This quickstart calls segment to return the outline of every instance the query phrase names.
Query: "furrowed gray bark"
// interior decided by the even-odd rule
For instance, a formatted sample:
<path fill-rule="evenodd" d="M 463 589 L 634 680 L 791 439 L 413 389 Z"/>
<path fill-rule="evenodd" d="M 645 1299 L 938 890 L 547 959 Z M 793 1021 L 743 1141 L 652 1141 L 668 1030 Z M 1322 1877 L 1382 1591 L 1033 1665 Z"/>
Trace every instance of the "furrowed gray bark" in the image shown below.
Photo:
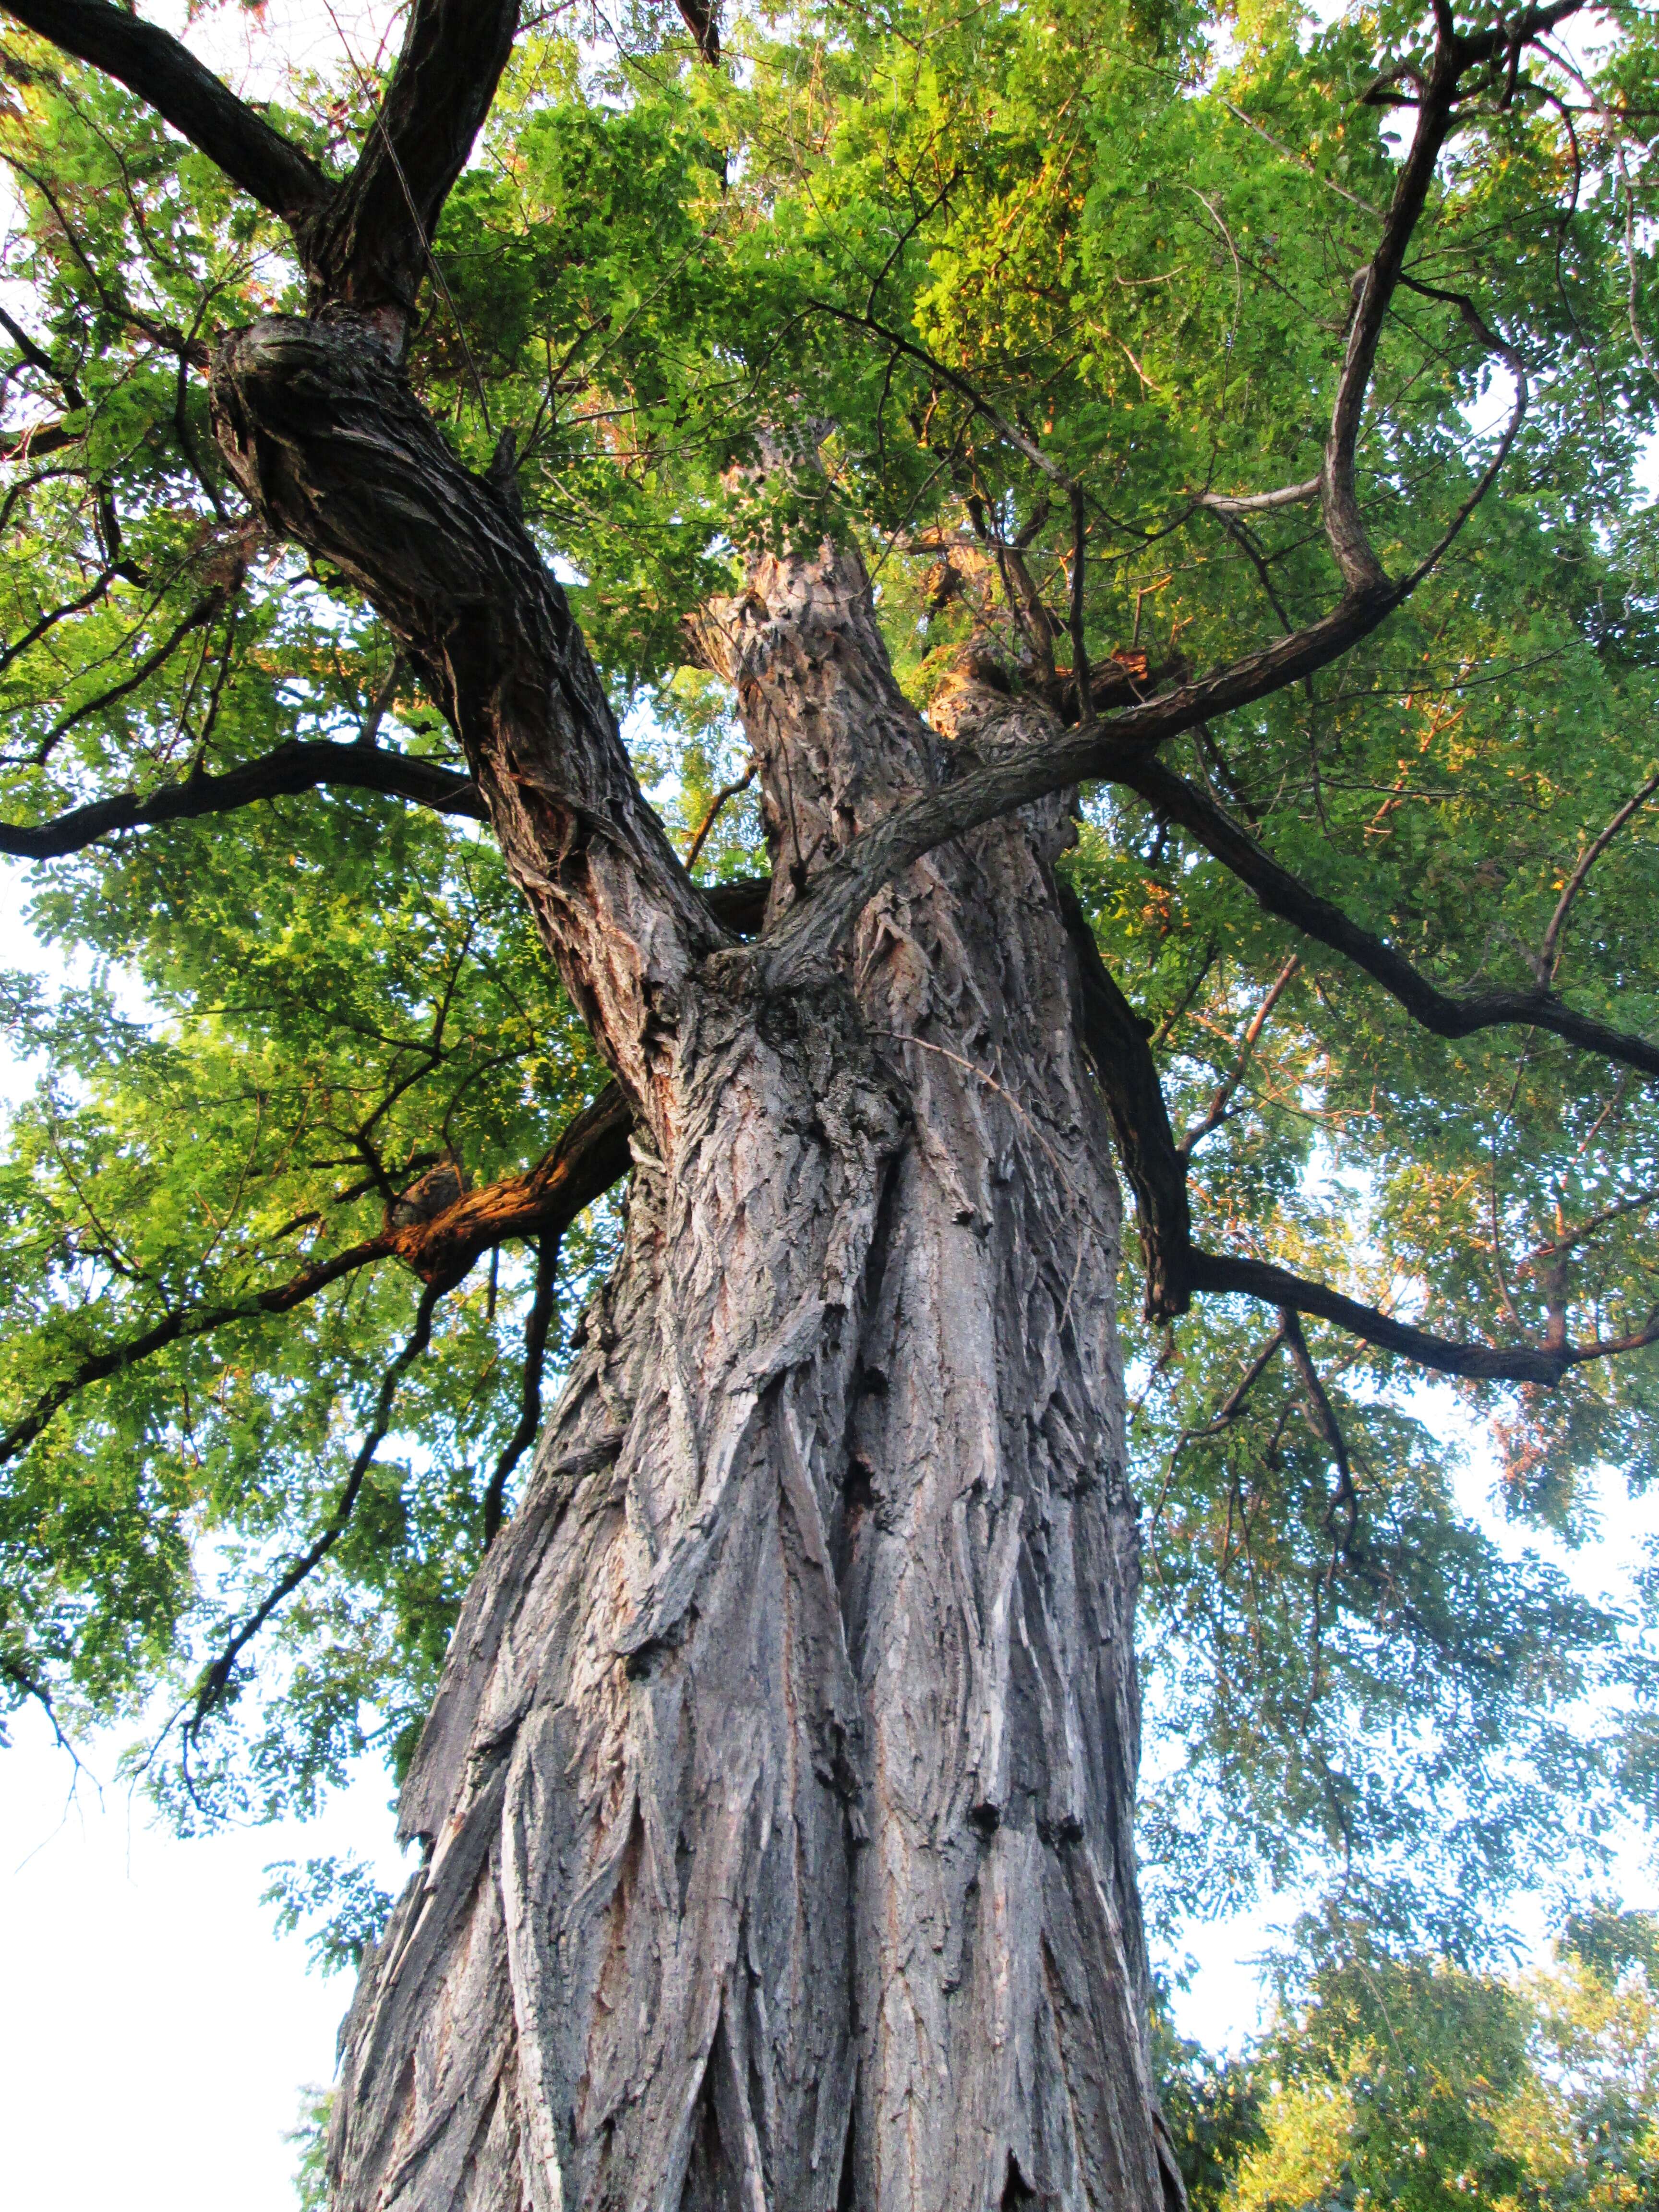
<path fill-rule="evenodd" d="M 1050 874 L 1067 817 L 1052 801 L 933 855 L 872 906 L 845 969 L 761 994 L 758 962 L 732 950 L 705 961 L 677 1029 L 672 1103 L 637 1158 L 622 1267 L 601 1297 L 525 1497 L 471 1593 L 400 1815 L 430 1850 L 365 1974 L 349 2025 L 331 2154 L 341 2208 L 761 2207 L 908 2212 L 1026 2203 L 1155 2211 L 1168 2202 L 1146 2062 L 1146 1978 L 1133 1875 L 1135 1521 L 1124 1474 L 1114 1285 L 1119 1214 L 1102 1110 L 1074 1042 L 1073 978 Z M 969 687 L 953 704 L 954 744 L 927 731 L 896 690 L 856 562 L 824 555 L 764 564 L 704 640 L 734 681 L 763 775 L 781 905 L 879 809 L 1030 735 L 1006 701 Z"/>

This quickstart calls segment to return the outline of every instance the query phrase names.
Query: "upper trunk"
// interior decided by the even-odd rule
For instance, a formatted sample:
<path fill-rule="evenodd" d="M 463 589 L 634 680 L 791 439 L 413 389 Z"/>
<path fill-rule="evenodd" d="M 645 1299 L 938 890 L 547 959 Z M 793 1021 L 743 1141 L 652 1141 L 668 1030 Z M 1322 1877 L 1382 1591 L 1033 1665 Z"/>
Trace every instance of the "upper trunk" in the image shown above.
<path fill-rule="evenodd" d="M 1029 2201 L 1155 2212 L 1165 2198 L 1146 2048 L 1146 1979 L 1133 1870 L 1135 1511 L 1125 1483 L 1115 1307 L 1119 1212 L 1102 1109 L 1076 1043 L 1075 983 L 1050 872 L 1068 827 L 1057 801 L 942 848 L 872 902 L 838 968 L 776 976 L 719 935 L 642 807 L 562 597 L 501 501 L 448 459 L 362 328 L 269 324 L 237 343 L 220 367 L 217 398 L 240 474 L 274 522 L 349 568 L 406 641 L 459 728 L 512 866 L 640 1116 L 623 1260 L 600 1296 L 521 1505 L 470 1593 L 402 1806 L 402 1827 L 429 1847 L 353 2005 L 331 2149 L 337 2203 L 352 2210 L 618 2207 L 943 2212 Z M 732 677 L 764 781 L 778 912 L 860 828 L 973 755 L 1047 734 L 1047 719 L 970 685 L 953 702 L 954 744 L 921 722 L 893 684 L 857 560 L 828 551 L 758 564 L 744 599 L 711 615 L 704 645 Z"/>

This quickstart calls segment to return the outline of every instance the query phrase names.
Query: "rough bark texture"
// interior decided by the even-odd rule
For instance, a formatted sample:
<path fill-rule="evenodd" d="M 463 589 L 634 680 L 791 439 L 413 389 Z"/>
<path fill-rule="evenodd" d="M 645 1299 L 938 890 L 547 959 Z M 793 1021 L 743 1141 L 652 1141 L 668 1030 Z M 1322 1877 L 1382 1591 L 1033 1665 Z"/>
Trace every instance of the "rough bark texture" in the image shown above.
<path fill-rule="evenodd" d="M 1163 2202 L 1144 2047 L 1145 1976 L 1133 1873 L 1134 1524 L 1123 1470 L 1113 1310 L 1117 1214 L 1101 1115 L 1073 1045 L 1073 981 L 1048 869 L 1065 831 L 1054 806 L 921 866 L 866 917 L 848 994 L 835 978 L 786 1007 L 709 989 L 681 1036 L 674 1157 L 640 1157 L 623 1270 L 601 1300 L 524 1504 L 473 1593 L 403 1808 L 403 1827 L 433 1844 L 354 2009 L 336 2150 L 343 2204 L 975 2207 L 1011 2201 L 1151 2208 Z M 830 560 L 764 565 L 728 625 L 729 663 L 763 765 L 787 902 L 817 857 L 947 763 L 892 685 L 856 567 Z M 959 744 L 1020 741 L 992 695 L 963 698 Z"/>
<path fill-rule="evenodd" d="M 225 448 L 264 518 L 351 574 L 401 635 L 457 727 L 509 864 L 617 1073 L 636 1128 L 624 1255 L 599 1299 L 523 1500 L 471 1590 L 401 1808 L 428 1853 L 363 1975 L 347 2029 L 331 2158 L 341 2212 L 549 2212 L 550 2207 L 942 2212 L 1025 2202 L 1153 2212 L 1167 2200 L 1146 2050 L 1146 1978 L 1133 1873 L 1135 1516 L 1125 1481 L 1115 1306 L 1119 1211 L 1103 1109 L 1077 1042 L 1077 984 L 1051 874 L 1069 819 L 1054 799 L 937 850 L 871 903 L 838 967 L 777 966 L 725 937 L 645 809 L 564 599 L 501 499 L 455 463 L 411 401 L 371 323 L 257 324 L 222 351 L 215 392 Z M 702 647 L 733 681 L 762 770 L 775 867 L 769 925 L 884 811 L 1037 738 L 1053 739 L 1048 714 L 967 683 L 930 731 L 896 689 L 857 560 L 830 550 L 758 563 L 742 598 L 708 614 Z"/>

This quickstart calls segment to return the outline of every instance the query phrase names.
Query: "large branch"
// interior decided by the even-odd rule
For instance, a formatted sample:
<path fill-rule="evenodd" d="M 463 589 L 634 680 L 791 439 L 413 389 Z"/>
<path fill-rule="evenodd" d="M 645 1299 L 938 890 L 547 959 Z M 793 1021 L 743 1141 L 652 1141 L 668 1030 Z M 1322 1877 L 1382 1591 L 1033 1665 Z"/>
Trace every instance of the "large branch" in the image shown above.
<path fill-rule="evenodd" d="M 1407 586 L 1397 585 L 1347 595 L 1326 617 L 1218 671 L 992 765 L 975 769 L 890 812 L 861 834 L 815 879 L 811 890 L 765 943 L 767 970 L 782 988 L 799 970 L 836 956 L 865 906 L 884 885 L 940 844 L 1080 782 L 1128 780 L 1163 744 L 1197 726 L 1270 696 L 1340 659 L 1377 628 L 1407 596 Z"/>
<path fill-rule="evenodd" d="M 1574 1366 L 1637 1351 L 1659 1341 L 1659 1324 L 1652 1323 L 1622 1338 L 1555 1347 L 1501 1347 L 1445 1340 L 1267 1262 L 1193 1249 L 1189 1279 L 1194 1291 L 1249 1296 L 1284 1308 L 1319 1316 L 1382 1349 L 1438 1370 L 1466 1378 L 1556 1384 Z"/>
<path fill-rule="evenodd" d="M 64 857 L 116 833 L 237 810 L 249 805 L 326 787 L 362 789 L 405 800 L 449 816 L 483 821 L 489 813 L 471 775 L 395 750 L 356 743 L 289 744 L 218 775 L 195 775 L 144 796 L 129 792 L 86 804 L 35 826 L 0 823 L 0 854 L 38 862 Z M 748 878 L 696 887 L 722 927 L 736 937 L 751 936 L 760 928 L 770 883 L 766 878 Z"/>
<path fill-rule="evenodd" d="M 1100 1079 L 1118 1155 L 1135 1198 L 1137 1226 L 1146 1275 L 1147 1315 L 1162 1320 L 1186 1312 L 1190 1302 L 1191 1226 L 1186 1164 L 1176 1146 L 1146 1025 L 1133 1011 L 1106 966 L 1082 906 L 1069 884 L 1059 884 L 1062 915 L 1076 957 L 1081 999 L 1079 1026 L 1082 1040 Z"/>
<path fill-rule="evenodd" d="M 172 126 L 209 156 L 232 181 L 289 223 L 303 226 L 334 191 L 331 181 L 313 160 L 237 97 L 173 35 L 106 0 L 5 0 L 6 12 L 56 46 L 117 79 L 149 104 Z"/>
<path fill-rule="evenodd" d="M 143 795 L 128 791 L 70 810 L 36 826 L 0 823 L 0 854 L 35 861 L 64 857 L 116 832 L 232 811 L 258 801 L 293 795 L 323 786 L 343 786 L 404 799 L 443 813 L 483 820 L 485 806 L 470 775 L 388 749 L 343 743 L 290 744 L 218 775 L 198 775 Z"/>
<path fill-rule="evenodd" d="M 1437 1035 L 1455 1040 L 1499 1025 L 1536 1027 L 1650 1076 L 1659 1076 L 1659 1046 L 1575 1012 L 1547 988 L 1505 988 L 1462 994 L 1443 993 L 1403 957 L 1285 868 L 1219 805 L 1155 759 L 1145 758 L 1124 764 L 1117 778 L 1191 836 L 1245 884 L 1267 911 L 1345 956 L 1384 988 L 1414 1019 Z"/>
<path fill-rule="evenodd" d="M 171 34 L 106 0 L 5 0 L 8 12 L 53 45 L 124 83 L 216 163 L 228 179 L 289 223 L 310 281 L 313 303 L 390 313 L 400 326 L 414 307 L 442 207 L 487 116 L 518 25 L 518 0 L 416 0 L 392 82 L 349 178 L 337 185 L 307 155 L 234 94 Z"/>
<path fill-rule="evenodd" d="M 500 487 L 468 471 L 411 391 L 394 349 L 356 314 L 311 319 L 264 317 L 224 340 L 215 354 L 212 396 L 216 430 L 228 466 L 267 530 L 336 567 L 376 609 L 462 744 L 507 866 L 576 1005 L 634 1099 L 665 1106 L 662 1083 L 682 1012 L 699 988 L 700 962 L 720 945 L 706 907 L 643 793 L 610 702 L 564 592 Z"/>
<path fill-rule="evenodd" d="M 1659 1317 L 1625 1338 L 1573 1345 L 1499 1346 L 1441 1337 L 1269 1262 L 1205 1251 L 1192 1243 L 1186 1161 L 1174 1139 L 1146 1031 L 1106 969 L 1079 902 L 1062 886 L 1061 909 L 1077 961 L 1081 989 L 1079 1027 L 1102 1087 L 1122 1164 L 1136 1199 L 1138 1228 L 1146 1264 L 1147 1314 L 1152 1320 L 1168 1321 L 1187 1311 L 1194 1293 L 1248 1295 L 1292 1313 L 1315 1314 L 1377 1347 L 1437 1370 L 1468 1378 L 1555 1385 L 1570 1368 L 1659 1342 Z"/>
<path fill-rule="evenodd" d="M 380 1261 L 398 1257 L 430 1285 L 453 1288 L 484 1251 L 511 1239 L 562 1235 L 581 1212 L 629 1171 L 631 1117 L 621 1091 L 612 1084 L 568 1127 L 555 1147 L 535 1168 L 464 1197 L 429 1220 L 390 1229 L 298 1273 L 283 1283 L 217 1305 L 173 1313 L 140 1334 L 89 1354 L 38 1396 L 30 1411 L 0 1436 L 0 1465 L 9 1462 L 40 1435 L 56 1413 L 78 1393 L 167 1348 L 240 1322 L 291 1311 L 342 1279 Z"/>
<path fill-rule="evenodd" d="M 443 205 L 488 115 L 518 27 L 518 0 L 416 0 L 390 85 L 357 163 L 310 244 L 329 301 L 372 311 L 388 307 L 406 314 L 414 307 Z"/>

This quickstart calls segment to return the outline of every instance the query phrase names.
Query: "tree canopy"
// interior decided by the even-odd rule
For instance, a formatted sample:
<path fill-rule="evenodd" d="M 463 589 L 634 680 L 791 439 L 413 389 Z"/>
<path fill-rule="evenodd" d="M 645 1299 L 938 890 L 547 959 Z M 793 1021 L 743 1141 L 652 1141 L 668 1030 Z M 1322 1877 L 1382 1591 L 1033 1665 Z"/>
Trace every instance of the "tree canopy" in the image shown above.
<path fill-rule="evenodd" d="M 1497 1446 L 1507 1513 L 1570 1540 L 1587 1529 L 1599 1470 L 1649 1482 L 1659 1385 L 1659 538 L 1644 475 L 1656 421 L 1659 46 L 1650 11 L 1364 9 L 1323 24 L 1289 5 L 906 3 L 754 13 L 544 10 L 520 31 L 481 137 L 422 252 L 410 378 L 463 463 L 502 485 L 560 570 L 660 815 L 732 927 L 750 927 L 766 855 L 739 730 L 699 611 L 743 586 L 744 548 L 812 531 L 860 548 L 898 677 L 925 709 L 971 669 L 1048 704 L 1080 749 L 1214 669 L 1272 665 L 1157 751 L 1086 753 L 1067 883 L 1096 939 L 1101 1064 L 1141 1232 L 1123 1285 L 1147 1552 L 1148 1880 L 1170 1923 L 1281 1881 L 1333 1881 L 1381 1919 L 1478 1951 L 1515 1884 L 1591 1870 L 1617 1811 L 1659 1812 L 1659 1735 L 1646 1626 L 1590 1606 L 1537 1556 L 1510 1557 L 1468 1514 L 1417 1383 L 1437 1369 Z M 3 827 L 57 971 L 4 979 L 9 1019 L 40 1078 L 8 1121 L 0 1210 L 0 1679 L 64 1731 L 142 1727 L 149 1780 L 181 1821 L 307 1806 L 362 1754 L 407 1759 L 467 1580 L 500 1524 L 562 1358 L 604 1316 L 628 1120 L 514 890 L 452 732 L 389 633 L 341 574 L 264 536 L 215 441 L 204 374 L 220 333 L 303 301 L 307 273 L 279 216 L 366 143 L 390 64 L 352 47 L 264 106 L 281 176 L 223 167 L 94 52 L 111 9 L 31 0 L 4 23 L 1 137 L 16 195 L 3 260 Z M 1345 450 L 1348 501 L 1316 502 Z"/>

